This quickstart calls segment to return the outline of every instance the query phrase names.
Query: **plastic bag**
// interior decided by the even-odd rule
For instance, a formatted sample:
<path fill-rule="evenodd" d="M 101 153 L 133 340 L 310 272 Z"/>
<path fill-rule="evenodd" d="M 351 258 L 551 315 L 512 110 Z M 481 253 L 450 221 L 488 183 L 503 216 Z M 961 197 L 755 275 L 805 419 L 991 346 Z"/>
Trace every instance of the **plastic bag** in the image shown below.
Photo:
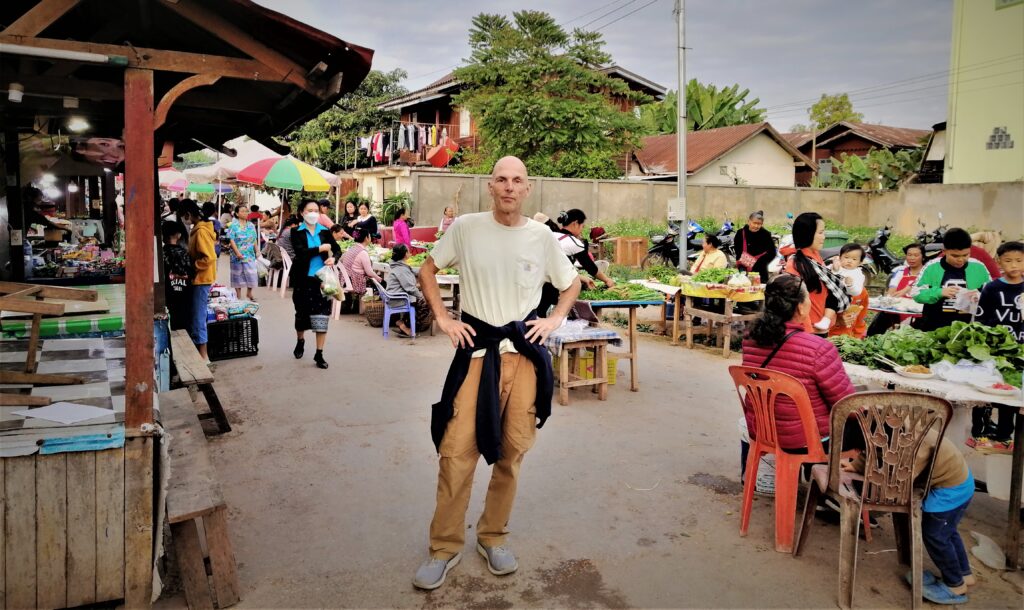
<path fill-rule="evenodd" d="M 257 274 L 259 279 L 266 279 L 269 274 L 269 267 L 267 259 L 261 258 L 257 258 L 255 262 L 256 266 Z"/>
<path fill-rule="evenodd" d="M 968 384 L 989 384 L 1002 382 L 1003 378 L 996 368 L 995 360 L 989 360 L 979 363 L 970 360 L 962 359 L 955 365 L 945 360 L 929 365 L 935 375 L 947 381 Z"/>
<path fill-rule="evenodd" d="M 324 266 L 314 274 L 321 282 L 320 288 L 322 296 L 333 298 L 340 301 L 344 299 L 344 295 L 337 273 L 333 267 Z"/>

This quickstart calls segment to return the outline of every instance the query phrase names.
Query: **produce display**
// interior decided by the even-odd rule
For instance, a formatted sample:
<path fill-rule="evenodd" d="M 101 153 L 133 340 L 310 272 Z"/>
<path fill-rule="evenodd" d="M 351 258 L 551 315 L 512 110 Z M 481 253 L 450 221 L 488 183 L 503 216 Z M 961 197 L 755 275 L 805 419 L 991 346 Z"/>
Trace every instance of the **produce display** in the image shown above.
<path fill-rule="evenodd" d="M 679 273 L 675 268 L 666 266 L 656 266 L 647 269 L 647 275 L 649 280 L 653 282 L 665 284 L 676 285 L 670 283 L 679 277 Z"/>
<path fill-rule="evenodd" d="M 1005 382 L 1019 388 L 1022 384 L 1022 370 L 1024 366 L 1024 345 L 1017 343 L 1011 331 L 1002 326 L 989 326 L 976 322 L 969 323 L 958 321 L 950 325 L 927 333 L 907 326 L 879 335 L 860 340 L 845 336 L 829 338 L 836 346 L 843 361 L 875 368 L 889 368 L 875 357 L 881 356 L 902 365 L 930 365 L 943 360 L 956 363 L 963 359 L 979 362 L 994 360 Z"/>
<path fill-rule="evenodd" d="M 418 267 L 422 266 L 425 262 L 429 254 L 425 252 L 406 257 L 405 262 L 411 267 Z"/>
<path fill-rule="evenodd" d="M 664 295 L 658 292 L 637 284 L 627 283 L 621 283 L 611 288 L 585 290 L 580 293 L 579 299 L 590 301 L 660 301 L 664 300 Z"/>
<path fill-rule="evenodd" d="M 691 281 L 700 283 L 723 284 L 737 272 L 733 269 L 705 269 L 692 276 Z"/>

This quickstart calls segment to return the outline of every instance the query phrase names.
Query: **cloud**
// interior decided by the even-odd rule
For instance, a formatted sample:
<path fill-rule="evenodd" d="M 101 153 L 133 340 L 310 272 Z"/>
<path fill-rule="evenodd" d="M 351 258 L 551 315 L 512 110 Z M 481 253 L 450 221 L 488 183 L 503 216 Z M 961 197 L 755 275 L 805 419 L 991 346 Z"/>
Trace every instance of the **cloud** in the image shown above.
<path fill-rule="evenodd" d="M 926 85 L 943 85 L 945 78 L 904 82 L 926 74 L 941 73 L 949 69 L 952 13 L 952 0 L 862 0 L 858 2 L 822 2 L 815 0 L 687 0 L 686 5 L 687 77 L 722 85 L 741 84 L 769 110 L 769 118 L 779 130 L 806 119 L 806 105 L 791 103 L 818 98 L 823 92 L 855 91 L 895 82 L 903 83 L 890 89 L 851 94 L 855 106 L 869 121 L 909 127 L 926 127 L 945 119 L 946 91 L 942 86 L 914 92 Z M 669 88 L 676 88 L 676 32 L 672 0 L 619 0 L 613 3 L 584 0 L 537 1 L 479 0 L 474 3 L 397 0 L 370 2 L 326 0 L 258 0 L 260 4 L 320 28 L 344 40 L 375 49 L 374 68 L 382 70 L 405 69 L 410 76 L 405 85 L 413 90 L 428 85 L 469 55 L 467 39 L 472 17 L 480 12 L 509 14 L 517 10 L 544 10 L 569 27 L 578 27 L 612 10 L 588 28 L 600 30 L 607 43 L 605 48 L 620 65 Z"/>

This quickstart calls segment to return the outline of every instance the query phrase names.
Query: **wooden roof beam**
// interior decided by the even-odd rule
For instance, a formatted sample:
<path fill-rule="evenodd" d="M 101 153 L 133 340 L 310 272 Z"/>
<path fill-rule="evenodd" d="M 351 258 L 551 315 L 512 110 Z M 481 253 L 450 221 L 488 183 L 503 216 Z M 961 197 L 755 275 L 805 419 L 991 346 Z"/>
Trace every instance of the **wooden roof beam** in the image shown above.
<path fill-rule="evenodd" d="M 80 3 L 80 0 L 42 0 L 3 30 L 2 34 L 11 35 L 35 36 L 39 34 Z"/>
<path fill-rule="evenodd" d="M 239 50 L 245 53 L 274 71 L 282 75 L 285 80 L 324 100 L 330 95 L 323 87 L 312 82 L 306 77 L 309 71 L 282 54 L 256 39 L 231 22 L 193 0 L 161 0 L 162 5 Z"/>
<path fill-rule="evenodd" d="M 222 77 L 267 82 L 290 82 L 278 73 L 259 61 L 249 59 L 116 45 L 14 35 L 0 33 L 0 43 L 111 55 L 127 57 L 128 62 L 127 67 L 162 71 L 195 74 L 215 74 Z"/>
<path fill-rule="evenodd" d="M 181 95 L 197 87 L 211 85 L 217 82 L 221 78 L 217 75 L 207 74 L 198 74 L 185 78 L 169 90 L 161 99 L 154 113 L 153 129 L 158 129 L 163 125 L 166 120 L 169 110 Z"/>

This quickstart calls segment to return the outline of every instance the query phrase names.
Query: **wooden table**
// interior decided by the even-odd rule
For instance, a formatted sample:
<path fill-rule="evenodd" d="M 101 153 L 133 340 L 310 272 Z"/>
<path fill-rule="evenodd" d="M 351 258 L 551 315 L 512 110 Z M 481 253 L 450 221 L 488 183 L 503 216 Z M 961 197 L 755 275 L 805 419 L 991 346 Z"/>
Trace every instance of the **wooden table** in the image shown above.
<path fill-rule="evenodd" d="M 637 349 L 638 343 L 637 316 L 636 312 L 639 307 L 660 306 L 664 304 L 663 300 L 652 301 L 584 301 L 596 312 L 601 309 L 628 309 L 628 333 L 629 341 L 628 352 L 615 352 L 616 357 L 630 360 L 630 390 L 635 392 L 639 390 L 638 373 L 638 354 Z"/>
<path fill-rule="evenodd" d="M 849 376 L 856 382 L 869 382 L 880 383 L 892 388 L 929 393 L 943 398 L 958 406 L 970 408 L 985 407 L 991 403 L 1004 404 L 1009 399 L 983 393 L 967 385 L 946 381 L 938 378 L 926 379 L 910 379 L 894 373 L 870 369 L 862 365 L 844 364 L 845 368 Z M 1014 570 L 1020 568 L 1021 521 L 1020 516 L 1022 493 L 1022 477 L 1024 477 L 1024 401 L 1018 396 L 1014 404 L 1008 405 L 1019 407 L 1014 430 L 1014 449 L 1012 458 L 1007 531 L 1003 546 L 1008 568 Z"/>
<path fill-rule="evenodd" d="M 576 327 L 574 321 L 550 334 L 545 344 L 550 352 L 559 358 L 559 365 L 555 373 L 558 380 L 560 404 L 565 405 L 569 404 L 569 389 L 574 387 L 593 386 L 600 400 L 606 400 L 608 381 L 608 344 L 621 344 L 621 337 L 613 331 L 595 327 Z M 594 378 L 585 378 L 577 374 L 579 358 L 583 350 L 594 349 Z"/>
<path fill-rule="evenodd" d="M 451 311 L 457 318 L 461 312 L 460 289 L 460 275 L 447 275 L 439 274 L 435 276 L 439 287 L 450 287 L 452 291 L 452 297 L 444 297 L 442 294 L 442 301 L 450 303 L 449 311 Z"/>

